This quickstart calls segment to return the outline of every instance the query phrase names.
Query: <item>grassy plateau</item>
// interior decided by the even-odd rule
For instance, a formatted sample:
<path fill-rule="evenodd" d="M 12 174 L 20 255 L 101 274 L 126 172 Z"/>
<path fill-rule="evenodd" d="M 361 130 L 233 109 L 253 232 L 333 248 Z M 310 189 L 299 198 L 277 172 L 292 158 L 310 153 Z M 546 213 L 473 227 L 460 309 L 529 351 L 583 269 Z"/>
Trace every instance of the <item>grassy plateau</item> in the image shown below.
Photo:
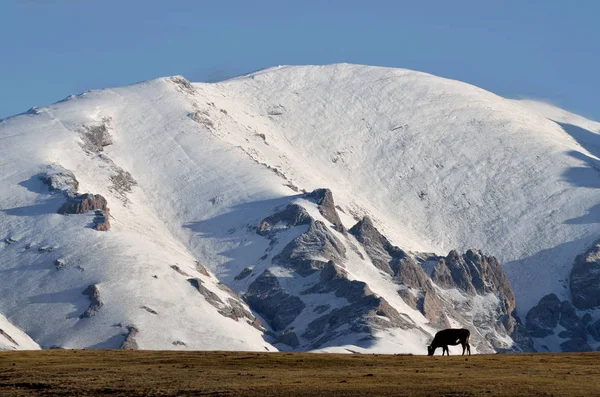
<path fill-rule="evenodd" d="M 515 396 L 600 396 L 600 353 L 523 354 L 457 356 L 443 357 L 437 356 L 338 354 L 225 352 L 144 351 L 105 350 L 47 350 L 43 351 L 0 352 L 0 396 L 44 395 L 115 395 L 138 396 L 142 395 L 239 396 Z"/>

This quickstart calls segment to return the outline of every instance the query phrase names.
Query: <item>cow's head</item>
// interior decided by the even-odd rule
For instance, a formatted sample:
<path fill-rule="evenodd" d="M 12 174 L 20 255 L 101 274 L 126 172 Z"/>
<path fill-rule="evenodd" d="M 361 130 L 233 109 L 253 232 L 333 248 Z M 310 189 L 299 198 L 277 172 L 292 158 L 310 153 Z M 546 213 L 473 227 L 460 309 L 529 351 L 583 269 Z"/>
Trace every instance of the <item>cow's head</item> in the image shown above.
<path fill-rule="evenodd" d="M 435 352 L 435 348 L 433 346 L 429 345 L 428 347 L 427 345 L 428 352 L 428 356 L 432 356 L 434 353 Z"/>

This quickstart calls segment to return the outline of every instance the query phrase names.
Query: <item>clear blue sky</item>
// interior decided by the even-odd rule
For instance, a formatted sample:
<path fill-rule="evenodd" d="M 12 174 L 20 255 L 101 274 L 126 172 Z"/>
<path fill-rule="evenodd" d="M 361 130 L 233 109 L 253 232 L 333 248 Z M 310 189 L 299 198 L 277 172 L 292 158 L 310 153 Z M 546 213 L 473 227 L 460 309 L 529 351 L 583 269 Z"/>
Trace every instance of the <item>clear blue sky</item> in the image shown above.
<path fill-rule="evenodd" d="M 504 96 L 540 98 L 600 121 L 600 1 L 594 0 L 493 0 L 387 1 L 341 0 L 337 1 L 237 0 L 0 0 L 0 118 L 22 112 L 33 106 L 42 106 L 89 89 L 123 85 L 160 76 L 180 74 L 193 81 L 214 81 L 279 64 L 322 64 L 342 62 L 409 68 L 468 82 Z"/>

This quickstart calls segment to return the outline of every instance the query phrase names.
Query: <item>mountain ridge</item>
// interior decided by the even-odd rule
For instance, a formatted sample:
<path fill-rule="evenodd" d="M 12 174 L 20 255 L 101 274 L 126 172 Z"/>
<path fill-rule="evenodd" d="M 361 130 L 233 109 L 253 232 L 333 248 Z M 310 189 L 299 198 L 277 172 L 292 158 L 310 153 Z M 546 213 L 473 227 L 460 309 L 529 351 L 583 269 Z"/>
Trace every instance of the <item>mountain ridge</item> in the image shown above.
<path fill-rule="evenodd" d="M 3 215 L 0 226 L 7 236 L 53 248 L 51 260 L 3 246 L 0 255 L 13 273 L 31 261 L 33 279 L 22 284 L 32 290 L 46 290 L 35 300 L 24 291 L 8 305 L 0 296 L 0 311 L 44 345 L 118 347 L 127 327 L 136 327 L 139 348 L 196 348 L 275 349 L 253 325 L 219 315 L 219 309 L 208 302 L 215 293 L 224 306 L 233 298 L 222 294 L 220 283 L 231 286 L 236 294 L 245 294 L 255 276 L 234 280 L 270 248 L 277 250 L 293 239 L 293 232 L 273 246 L 255 231 L 259 223 L 299 194 L 329 187 L 335 200 L 339 226 L 348 229 L 365 216 L 372 218 L 384 237 L 408 252 L 435 252 L 440 256 L 455 248 L 462 252 L 472 248 L 499 258 L 514 289 L 518 315 L 522 318 L 547 293 L 556 293 L 561 300 L 569 299 L 568 279 L 575 256 L 584 252 L 600 233 L 596 222 L 578 222 L 598 202 L 592 148 L 599 124 L 562 114 L 560 121 L 589 132 L 578 139 L 528 103 L 507 100 L 471 85 L 407 70 L 340 64 L 327 66 L 274 68 L 216 83 L 191 83 L 179 76 L 160 78 L 124 87 L 92 91 L 0 121 L 0 135 L 7 144 L 0 157 L 1 183 L 7 187 L 0 200 Z M 65 171 L 74 173 L 81 193 L 102 194 L 110 208 L 110 231 L 100 233 L 86 226 L 94 222 L 89 214 L 63 216 L 56 214 L 64 193 L 51 193 L 38 176 Z M 42 306 L 79 316 L 87 306 L 82 290 L 96 283 L 102 297 L 103 282 L 114 296 L 128 297 L 134 291 L 144 297 L 121 309 L 108 298 L 99 311 L 111 314 L 101 320 L 66 318 L 39 311 Z M 173 298 L 159 298 L 172 287 L 179 291 L 185 310 L 209 317 L 224 328 L 203 332 L 194 331 L 192 316 L 168 314 Z M 207 279 L 196 267 L 196 261 L 207 267 L 214 280 L 192 285 L 187 279 Z M 82 326 L 78 321 L 90 321 L 88 337 L 69 339 Z M 410 346 L 398 347 L 418 352 L 432 328 Z M 236 343 L 226 336 L 232 320 L 239 329 Z M 41 331 L 34 318 L 39 315 L 53 331 Z M 311 218 L 323 219 L 318 209 L 306 203 Z M 187 330 L 180 335 L 164 324 L 170 321 Z M 392 307 L 404 314 L 409 310 L 394 297 Z M 90 254 L 111 263 L 103 270 L 100 260 L 88 261 Z M 7 280 L 3 288 L 10 288 L 23 277 Z M 250 310 L 243 306 L 227 306 L 240 313 Z M 66 268 L 54 269 L 56 260 L 63 260 Z M 152 287 L 155 275 L 166 283 Z M 174 335 L 168 344 L 161 335 Z"/>

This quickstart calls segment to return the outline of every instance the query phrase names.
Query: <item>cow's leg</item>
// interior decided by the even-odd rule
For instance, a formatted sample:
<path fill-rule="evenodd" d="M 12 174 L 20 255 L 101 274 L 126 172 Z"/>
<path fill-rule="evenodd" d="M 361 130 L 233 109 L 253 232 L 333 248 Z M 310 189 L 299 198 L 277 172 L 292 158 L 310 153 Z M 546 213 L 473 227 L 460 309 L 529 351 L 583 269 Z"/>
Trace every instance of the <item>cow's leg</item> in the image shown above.
<path fill-rule="evenodd" d="M 462 355 L 464 356 L 466 348 L 466 344 L 465 343 L 461 343 L 463 349 L 462 351 Z"/>
<path fill-rule="evenodd" d="M 467 340 L 466 345 L 468 352 L 469 357 L 471 354 L 470 345 Z"/>

